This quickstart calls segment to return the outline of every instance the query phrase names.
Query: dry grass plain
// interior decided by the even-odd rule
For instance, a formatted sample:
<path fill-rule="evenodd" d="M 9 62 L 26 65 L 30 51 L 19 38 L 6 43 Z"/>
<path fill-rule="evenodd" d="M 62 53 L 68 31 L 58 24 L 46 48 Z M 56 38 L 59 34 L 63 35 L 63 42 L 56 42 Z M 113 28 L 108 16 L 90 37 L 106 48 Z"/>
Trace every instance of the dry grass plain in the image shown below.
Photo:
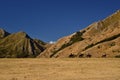
<path fill-rule="evenodd" d="M 41 58 L 43 59 L 38 58 L 36 59 L 0 59 L 0 80 L 120 80 L 120 59 L 110 58 L 105 58 L 107 59 L 101 58 L 97 59 L 93 58 L 89 59 L 88 58 L 78 59 L 80 58 L 74 59 L 70 59 L 66 58 L 60 59 L 47 59 Z"/>

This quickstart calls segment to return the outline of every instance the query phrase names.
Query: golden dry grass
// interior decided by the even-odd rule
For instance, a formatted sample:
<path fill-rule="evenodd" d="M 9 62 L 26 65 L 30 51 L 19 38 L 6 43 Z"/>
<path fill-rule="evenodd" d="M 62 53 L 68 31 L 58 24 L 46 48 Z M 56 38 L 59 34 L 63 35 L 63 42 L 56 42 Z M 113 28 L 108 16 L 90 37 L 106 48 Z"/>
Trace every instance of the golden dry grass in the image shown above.
<path fill-rule="evenodd" d="M 65 58 L 61 59 L 42 59 L 38 58 L 36 59 L 0 59 L 0 80 L 120 80 L 120 59 L 114 59 L 110 58 L 102 59 L 98 58 L 100 59 L 95 58 L 89 59 L 84 59 L 86 58 L 81 59 L 77 58 L 78 59 L 69 59 Z"/>

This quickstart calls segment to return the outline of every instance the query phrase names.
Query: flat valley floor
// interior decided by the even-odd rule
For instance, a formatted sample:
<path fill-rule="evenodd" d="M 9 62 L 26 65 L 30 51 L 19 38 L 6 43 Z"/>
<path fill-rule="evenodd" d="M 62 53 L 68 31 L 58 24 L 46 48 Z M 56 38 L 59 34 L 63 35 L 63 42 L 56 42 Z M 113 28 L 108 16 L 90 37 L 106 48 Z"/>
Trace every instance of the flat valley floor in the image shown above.
<path fill-rule="evenodd" d="M 28 58 L 30 59 L 0 59 L 0 80 L 120 80 L 120 59 L 112 58 L 77 58 L 71 58 L 55 59 L 48 59 L 40 58 L 32 59 Z"/>

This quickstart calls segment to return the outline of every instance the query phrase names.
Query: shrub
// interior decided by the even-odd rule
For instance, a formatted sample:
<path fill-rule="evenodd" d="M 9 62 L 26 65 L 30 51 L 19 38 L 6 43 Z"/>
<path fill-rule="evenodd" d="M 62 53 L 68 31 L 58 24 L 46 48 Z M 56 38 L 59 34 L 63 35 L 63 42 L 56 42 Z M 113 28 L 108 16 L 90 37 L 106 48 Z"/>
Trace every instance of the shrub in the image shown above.
<path fill-rule="evenodd" d="M 113 42 L 109 45 L 111 46 L 115 46 L 115 42 Z"/>
<path fill-rule="evenodd" d="M 98 46 L 98 49 L 102 48 L 100 47 L 102 46 Z"/>
<path fill-rule="evenodd" d="M 93 42 L 92 44 L 89 45 L 85 47 L 85 50 L 94 46 Z"/>
<path fill-rule="evenodd" d="M 74 34 L 70 41 L 72 44 L 76 42 L 84 40 L 82 37 L 82 34 L 84 33 L 82 33 L 78 31 L 79 32 L 76 32 L 75 36 Z"/>
<path fill-rule="evenodd" d="M 50 55 L 50 57 L 54 56 L 56 53 L 65 48 L 79 41 L 85 40 L 82 38 L 82 36 L 83 32 L 78 32 L 80 31 L 76 32 L 76 34 L 72 36 L 72 37 L 68 43 L 62 45 L 58 50 L 54 51 L 52 55 Z"/>

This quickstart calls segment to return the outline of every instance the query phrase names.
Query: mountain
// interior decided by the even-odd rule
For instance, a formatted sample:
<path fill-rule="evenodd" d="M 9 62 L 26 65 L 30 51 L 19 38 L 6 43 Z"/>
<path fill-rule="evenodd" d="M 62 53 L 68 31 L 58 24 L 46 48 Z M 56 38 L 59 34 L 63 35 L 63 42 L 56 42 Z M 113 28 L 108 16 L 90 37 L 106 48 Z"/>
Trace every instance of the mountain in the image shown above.
<path fill-rule="evenodd" d="M 1 39 L 9 35 L 11 33 L 9 33 L 3 29 L 0 29 L 0 39 Z"/>
<path fill-rule="evenodd" d="M 95 22 L 84 29 L 76 32 L 70 35 L 59 39 L 56 43 L 52 45 L 40 54 L 38 57 L 53 58 L 57 58 L 74 57 L 80 57 L 78 58 L 85 57 L 93 57 L 97 58 L 104 57 L 120 57 L 120 10 L 119 10 L 113 14 L 109 16 L 103 20 L 96 22 Z"/>
<path fill-rule="evenodd" d="M 30 37 L 24 32 L 19 32 L 11 34 L 2 29 L 0 29 L 0 57 L 3 58 L 22 58 L 31 57 L 35 57 L 39 55 L 43 50 L 44 52 L 45 47 L 44 46 L 44 44 L 46 43 L 43 42 L 39 40 L 39 42 L 35 40 Z M 43 43 L 44 43 L 43 45 L 42 43 Z"/>

